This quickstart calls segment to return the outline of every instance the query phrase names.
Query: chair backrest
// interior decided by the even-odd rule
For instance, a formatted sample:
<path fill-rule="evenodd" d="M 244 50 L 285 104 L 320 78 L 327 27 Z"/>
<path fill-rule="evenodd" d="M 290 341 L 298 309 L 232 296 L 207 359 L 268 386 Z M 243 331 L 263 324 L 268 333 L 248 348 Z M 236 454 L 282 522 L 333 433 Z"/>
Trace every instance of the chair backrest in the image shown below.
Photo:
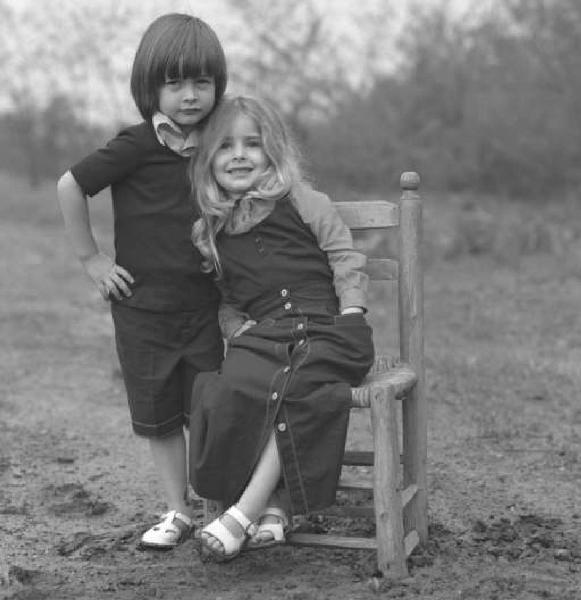
<path fill-rule="evenodd" d="M 367 270 L 371 280 L 394 280 L 397 284 L 398 290 L 397 317 L 399 328 L 399 360 L 410 364 L 422 379 L 424 367 L 423 360 L 423 277 L 421 261 L 422 221 L 422 209 L 421 200 L 418 192 L 420 179 L 416 172 L 406 172 L 401 177 L 400 183 L 402 192 L 400 203 L 376 200 L 353 202 L 336 202 L 337 209 L 345 222 L 353 231 L 355 236 L 360 232 L 372 232 L 380 230 L 391 230 L 396 233 L 395 253 L 380 257 L 369 256 Z"/>

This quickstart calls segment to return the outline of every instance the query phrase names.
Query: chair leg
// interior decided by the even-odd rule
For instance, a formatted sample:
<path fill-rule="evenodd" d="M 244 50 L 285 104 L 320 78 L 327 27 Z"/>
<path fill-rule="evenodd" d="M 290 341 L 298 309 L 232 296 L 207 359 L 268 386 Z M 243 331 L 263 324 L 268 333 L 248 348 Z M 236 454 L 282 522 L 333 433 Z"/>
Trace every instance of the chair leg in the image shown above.
<path fill-rule="evenodd" d="M 420 380 L 403 401 L 402 415 L 403 419 L 403 484 L 404 488 L 411 484 L 417 485 L 418 491 L 406 508 L 404 514 L 406 531 L 416 530 L 419 535 L 421 543 L 426 543 L 428 535 L 426 467 L 427 457 L 426 439 L 427 435 L 427 428 L 425 399 L 423 387 L 423 381 Z"/>
<path fill-rule="evenodd" d="M 374 472 L 374 503 L 376 522 L 377 551 L 378 569 L 386 578 L 403 578 L 408 576 L 404 543 L 403 515 L 399 479 L 399 450 L 395 395 L 392 389 L 374 385 L 371 395 L 371 418 L 374 446 L 375 461 Z"/>

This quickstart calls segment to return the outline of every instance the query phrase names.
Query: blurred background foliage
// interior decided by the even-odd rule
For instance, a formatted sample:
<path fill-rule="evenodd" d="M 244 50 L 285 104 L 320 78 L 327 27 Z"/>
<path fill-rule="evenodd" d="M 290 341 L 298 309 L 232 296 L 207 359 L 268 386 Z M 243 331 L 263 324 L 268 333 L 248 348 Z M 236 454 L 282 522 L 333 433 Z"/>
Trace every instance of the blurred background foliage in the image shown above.
<path fill-rule="evenodd" d="M 489 10 L 450 11 L 445 3 L 418 3 L 405 13 L 397 30 L 391 26 L 394 2 L 377 2 L 372 10 L 360 10 L 341 37 L 328 29 L 329 12 L 310 0 L 270 0 L 266 11 L 263 0 L 228 0 L 228 11 L 245 27 L 217 30 L 225 46 L 231 70 L 231 89 L 258 93 L 270 97 L 285 113 L 302 144 L 312 178 L 324 189 L 374 194 L 396 184 L 401 170 L 418 170 L 431 190 L 465 191 L 528 200 L 578 189 L 581 179 L 581 4 L 580 0 L 498 0 Z M 129 111 L 128 72 L 141 28 L 131 24 L 133 4 L 96 1 L 83 7 L 64 2 L 58 20 L 49 19 L 47 10 L 55 11 L 53 3 L 34 3 L 26 10 L 16 11 L 12 2 L 0 0 L 0 66 L 3 70 L 4 101 L 0 115 L 0 169 L 24 176 L 33 186 L 58 177 L 73 161 L 110 137 L 114 131 L 134 118 Z M 80 82 L 101 88 L 107 100 L 96 105 Z M 94 117 L 100 112 L 113 117 L 101 120 Z M 63 78 L 72 82 L 68 88 L 62 85 Z"/>

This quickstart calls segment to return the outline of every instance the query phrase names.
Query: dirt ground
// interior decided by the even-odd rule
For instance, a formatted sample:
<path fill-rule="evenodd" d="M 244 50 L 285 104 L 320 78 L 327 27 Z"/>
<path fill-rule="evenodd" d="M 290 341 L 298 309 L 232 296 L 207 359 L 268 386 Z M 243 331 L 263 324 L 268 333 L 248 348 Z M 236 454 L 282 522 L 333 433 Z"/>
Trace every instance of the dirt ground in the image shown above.
<path fill-rule="evenodd" d="M 107 312 L 70 256 L 55 210 L 51 189 L 33 193 L 6 181 L 0 187 L 0 260 L 3 277 L 0 307 L 0 599 L 215 599 L 354 600 L 380 597 L 431 600 L 581 600 L 581 318 L 578 313 L 581 294 L 581 257 L 536 256 L 507 267 L 485 257 L 430 262 L 426 274 L 427 376 L 430 407 L 429 475 L 430 533 L 429 542 L 409 559 L 410 578 L 395 584 L 376 576 L 373 552 L 289 547 L 246 554 L 226 565 L 200 562 L 194 538 L 170 552 L 140 551 L 136 542 L 162 509 L 146 443 L 131 433 L 121 379 L 114 375 Z M 315 520 L 312 527 L 372 531 L 373 523 Z"/>

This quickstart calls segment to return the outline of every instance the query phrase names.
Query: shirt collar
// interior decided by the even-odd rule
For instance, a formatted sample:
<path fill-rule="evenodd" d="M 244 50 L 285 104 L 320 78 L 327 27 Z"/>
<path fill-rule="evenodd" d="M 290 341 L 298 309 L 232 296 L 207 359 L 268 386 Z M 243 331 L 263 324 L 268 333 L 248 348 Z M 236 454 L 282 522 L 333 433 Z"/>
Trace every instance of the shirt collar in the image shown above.
<path fill-rule="evenodd" d="M 158 111 L 152 116 L 152 124 L 158 140 L 160 144 L 183 156 L 189 156 L 198 145 L 198 133 L 194 128 L 185 138 L 181 129 L 166 115 Z"/>

